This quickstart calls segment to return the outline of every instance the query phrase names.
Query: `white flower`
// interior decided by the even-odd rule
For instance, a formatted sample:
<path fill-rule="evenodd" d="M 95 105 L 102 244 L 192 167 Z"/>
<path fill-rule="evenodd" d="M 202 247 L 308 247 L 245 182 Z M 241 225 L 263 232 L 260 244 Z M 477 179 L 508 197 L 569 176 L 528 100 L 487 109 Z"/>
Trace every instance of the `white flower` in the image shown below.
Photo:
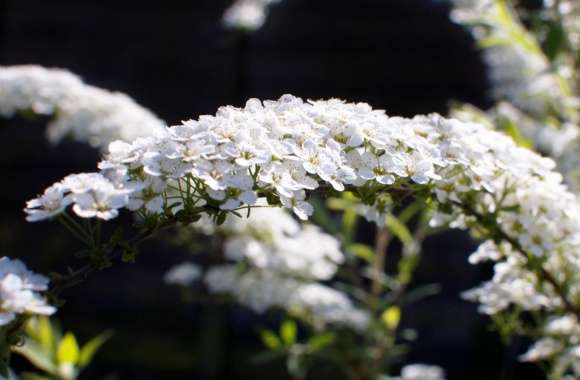
<path fill-rule="evenodd" d="M 292 197 L 294 191 L 301 189 L 301 185 L 293 179 L 292 175 L 288 167 L 278 162 L 272 162 L 271 164 L 261 170 L 259 176 L 259 180 L 264 183 L 273 186 L 280 195 L 287 197 Z"/>
<path fill-rule="evenodd" d="M 27 202 L 25 212 L 28 214 L 26 220 L 30 222 L 34 222 L 50 218 L 61 213 L 72 201 L 70 197 L 65 195 L 67 188 L 63 185 L 58 183 L 46 189 L 43 195 L 37 198 Z"/>
<path fill-rule="evenodd" d="M 245 173 L 239 173 L 234 175 L 227 175 L 224 179 L 227 186 L 226 195 L 227 197 L 226 202 L 219 206 L 224 210 L 232 210 L 238 208 L 243 204 L 254 205 L 258 198 L 256 193 L 252 189 L 254 183 L 252 177 Z"/>
<path fill-rule="evenodd" d="M 0 258 L 0 326 L 8 324 L 15 319 L 17 314 L 32 314 L 49 315 L 53 314 L 57 309 L 47 304 L 45 299 L 41 296 L 39 292 L 47 290 L 49 281 L 46 277 L 29 271 L 23 263 L 19 260 L 10 260 L 7 256 Z"/>
<path fill-rule="evenodd" d="M 390 160 L 390 155 L 384 154 L 380 158 L 369 152 L 364 152 L 360 157 L 360 165 L 358 169 L 358 173 L 360 177 L 366 180 L 373 180 L 373 179 L 382 184 L 389 185 L 395 183 L 395 177 L 389 172 Z"/>
<path fill-rule="evenodd" d="M 490 260 L 491 261 L 497 261 L 503 257 L 503 255 L 498 248 L 496 244 L 492 241 L 486 241 L 479 246 L 476 251 L 469 256 L 469 262 L 472 264 L 476 264 L 481 262 Z"/>
<path fill-rule="evenodd" d="M 227 28 L 231 28 L 244 30 L 252 32 L 261 28 L 265 22 L 268 11 L 268 7 L 272 4 L 280 2 L 282 0 L 237 0 L 223 13 L 222 21 Z"/>
<path fill-rule="evenodd" d="M 269 162 L 271 155 L 266 149 L 261 149 L 246 141 L 243 141 L 239 143 L 229 143 L 224 148 L 224 152 L 231 157 L 235 159 L 236 164 L 243 167 L 251 167 L 255 165 L 261 165 Z"/>
<path fill-rule="evenodd" d="M 99 175 L 85 175 L 81 174 L 67 177 L 63 182 L 64 186 L 68 187 L 71 192 L 71 199 L 74 204 L 73 211 L 79 216 L 83 218 L 91 218 L 95 217 L 106 220 L 112 219 L 118 215 L 118 209 L 125 207 L 129 204 L 129 195 L 134 189 L 118 189 L 110 182 L 105 178 Z"/>
<path fill-rule="evenodd" d="M 554 355 L 560 351 L 563 347 L 561 343 L 557 340 L 552 338 L 546 337 L 534 343 L 524 355 L 520 356 L 520 361 L 529 361 L 531 362 L 546 359 Z"/>
<path fill-rule="evenodd" d="M 324 171 L 325 168 L 328 169 L 331 163 L 330 158 L 325 150 L 322 149 L 314 142 L 308 139 L 301 148 L 296 148 L 295 153 L 303 162 L 302 164 L 304 169 L 307 172 L 311 174 L 317 174 Z"/>
<path fill-rule="evenodd" d="M 302 189 L 301 191 L 294 192 L 293 197 L 289 198 L 284 196 L 280 196 L 280 199 L 283 206 L 292 210 L 296 216 L 297 216 L 302 220 L 307 220 L 312 214 L 314 210 L 312 205 L 305 200 L 306 194 Z"/>
<path fill-rule="evenodd" d="M 184 262 L 180 264 L 173 267 L 168 271 L 166 273 L 164 277 L 164 282 L 170 285 L 189 286 L 202 277 L 202 269 L 196 264 L 189 262 Z"/>
<path fill-rule="evenodd" d="M 158 177 L 150 176 L 146 176 L 144 181 L 133 184 L 132 188 L 136 190 L 139 189 L 139 192 L 133 192 L 130 196 L 129 202 L 126 207 L 131 210 L 136 210 L 143 207 L 149 212 L 154 213 L 161 213 L 164 203 L 163 193 L 168 185 Z"/>
<path fill-rule="evenodd" d="M 118 209 L 125 207 L 128 203 L 128 196 L 126 192 L 106 187 L 92 189 L 91 191 L 86 193 L 75 195 L 74 198 L 75 205 L 73 207 L 73 211 L 79 216 L 83 218 L 91 218 L 95 217 L 106 220 L 114 218 L 118 215 Z"/>

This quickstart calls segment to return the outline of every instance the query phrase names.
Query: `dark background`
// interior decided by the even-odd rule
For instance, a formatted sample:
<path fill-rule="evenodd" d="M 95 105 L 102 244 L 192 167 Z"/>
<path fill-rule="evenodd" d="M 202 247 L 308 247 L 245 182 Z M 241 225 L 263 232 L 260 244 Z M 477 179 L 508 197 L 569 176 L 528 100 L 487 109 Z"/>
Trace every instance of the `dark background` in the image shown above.
<path fill-rule="evenodd" d="M 273 8 L 265 26 L 251 36 L 222 29 L 220 17 L 231 1 L 213 0 L 168 1 L 50 0 L 0 0 L 0 63 L 4 65 L 30 63 L 67 68 L 94 85 L 127 93 L 171 124 L 203 114 L 213 114 L 221 104 L 243 105 L 250 96 L 269 100 L 286 93 L 308 98 L 340 97 L 350 101 L 364 101 L 393 115 L 410 116 L 421 113 L 437 112 L 445 114 L 450 100 L 466 101 L 481 106 L 487 106 L 485 71 L 468 33 L 448 21 L 448 4 L 439 0 L 286 0 Z M 258 317 L 240 308 L 206 307 L 183 303 L 177 290 L 163 285 L 162 276 L 167 269 L 187 257 L 187 252 L 157 241 L 147 244 L 136 265 L 121 265 L 91 277 L 81 288 L 65 294 L 68 302 L 58 315 L 64 326 L 86 339 L 113 325 L 115 335 L 83 378 L 96 379 L 110 374 L 119 379 L 264 379 L 285 378 L 279 362 L 264 367 L 252 364 L 247 358 L 262 349 L 255 332 L 258 325 L 276 325 L 276 316 Z M 403 325 L 418 329 L 420 336 L 407 361 L 437 364 L 447 369 L 448 379 L 543 379 L 535 367 L 516 363 L 525 346 L 516 341 L 506 348 L 487 326 L 487 319 L 476 313 L 476 306 L 459 300 L 458 294 L 489 277 L 489 268 L 468 266 L 465 258 L 477 245 L 460 231 L 428 239 L 415 284 L 441 283 L 442 293 L 404 311 Z M 0 255 L 23 257 L 36 270 L 47 271 L 75 264 L 68 253 L 74 251 L 75 245 L 55 223 L 26 224 L 21 210 L 26 201 L 66 174 L 94 169 L 99 153 L 83 144 L 64 142 L 54 148 L 47 144 L 42 131 L 46 120 L 28 121 L 20 119 L 0 122 L 0 166 L 2 173 L 0 227 Z M 330 378 L 333 374 L 319 368 L 320 378 Z"/>

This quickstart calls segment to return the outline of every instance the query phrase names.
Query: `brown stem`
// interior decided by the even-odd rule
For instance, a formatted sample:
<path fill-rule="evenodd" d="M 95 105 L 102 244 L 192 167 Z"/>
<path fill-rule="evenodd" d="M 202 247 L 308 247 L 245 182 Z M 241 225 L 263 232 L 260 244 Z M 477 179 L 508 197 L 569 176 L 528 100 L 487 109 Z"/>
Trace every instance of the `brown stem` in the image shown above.
<path fill-rule="evenodd" d="M 375 253 L 372 276 L 371 293 L 375 298 L 379 297 L 383 288 L 383 279 L 389 238 L 388 231 L 385 227 L 377 227 L 374 247 Z"/>

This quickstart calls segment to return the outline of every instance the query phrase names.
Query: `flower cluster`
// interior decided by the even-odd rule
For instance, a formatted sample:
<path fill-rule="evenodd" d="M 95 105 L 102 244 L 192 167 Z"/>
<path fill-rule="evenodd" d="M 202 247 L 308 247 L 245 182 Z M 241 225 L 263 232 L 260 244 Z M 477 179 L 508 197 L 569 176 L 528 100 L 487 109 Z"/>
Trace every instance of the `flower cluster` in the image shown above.
<path fill-rule="evenodd" d="M 223 225 L 216 227 L 207 217 L 195 224 L 196 228 L 206 233 L 223 237 L 223 254 L 232 264 L 217 266 L 207 270 L 204 280 L 210 292 L 232 294 L 238 302 L 260 313 L 274 307 L 285 309 L 292 313 L 298 313 L 316 325 L 322 326 L 329 323 L 346 325 L 359 330 L 366 326 L 369 317 L 364 311 L 356 309 L 348 297 L 341 292 L 319 282 L 333 279 L 339 265 L 345 261 L 337 239 L 320 231 L 317 227 L 310 225 L 301 225 L 286 212 L 279 208 L 254 208 L 249 218 L 240 218 L 232 215 L 228 216 Z M 168 276 L 180 270 L 181 265 L 170 270 Z M 241 261 L 246 264 L 240 268 Z"/>
<path fill-rule="evenodd" d="M 330 280 L 336 272 L 339 265 L 343 263 L 345 259 L 337 239 L 320 231 L 318 227 L 311 225 L 301 225 L 287 213 L 278 208 L 265 208 L 253 208 L 250 218 L 241 218 L 230 215 L 218 229 L 221 234 L 225 234 L 224 251 L 225 258 L 232 261 L 246 260 L 255 268 L 310 280 Z"/>
<path fill-rule="evenodd" d="M 200 278 L 202 274 L 202 270 L 201 267 L 194 263 L 188 262 L 184 262 L 173 267 L 165 274 L 164 278 L 164 282 L 169 285 L 190 286 Z"/>
<path fill-rule="evenodd" d="M 522 110 L 535 115 L 545 114 L 555 109 L 565 113 L 561 108 L 571 102 L 570 95 L 570 89 L 566 83 L 568 70 L 556 71 L 552 70 L 549 61 L 541 49 L 539 44 L 531 33 L 527 31 L 514 15 L 515 11 L 504 0 L 454 0 L 454 7 L 451 16 L 454 21 L 469 27 L 477 41 L 486 48 L 481 52 L 488 69 L 488 76 L 492 86 L 491 93 L 492 98 L 496 100 L 507 100 Z"/>
<path fill-rule="evenodd" d="M 550 44 L 541 41 L 549 32 L 526 29 L 516 8 L 510 7 L 509 2 L 496 0 L 457 0 L 452 18 L 469 27 L 482 48 L 492 88 L 492 96 L 497 102 L 487 113 L 466 105 L 456 109 L 452 113 L 460 119 L 481 122 L 492 128 L 506 129 L 523 144 L 533 145 L 537 150 L 555 159 L 567 185 L 578 195 L 580 187 L 578 144 L 580 137 L 577 89 L 574 85 L 576 78 L 574 65 L 579 46 L 577 39 L 580 11 L 570 2 L 545 2 L 545 8 L 536 15 L 537 20 L 551 20 L 549 25 L 561 24 L 564 38 L 571 44 L 567 49 L 549 57 L 539 46 Z M 539 315 L 541 311 L 550 310 L 543 318 L 548 326 L 557 321 L 566 321 L 569 327 L 578 314 L 564 316 L 562 308 L 571 309 L 571 305 L 563 306 L 561 297 L 553 297 L 554 284 L 560 283 L 569 288 L 568 298 L 578 300 L 578 276 L 571 274 L 577 267 L 575 234 L 568 224 L 562 227 L 568 241 L 565 249 L 560 245 L 563 240 L 538 238 L 537 230 L 522 222 L 516 245 L 527 246 L 529 253 L 543 257 L 543 252 L 550 252 L 548 259 L 540 265 L 555 276 L 547 286 L 538 275 L 538 266 L 530 264 L 530 259 L 520 255 L 514 255 L 514 244 L 487 241 L 469 260 L 474 263 L 485 260 L 500 261 L 494 265 L 495 274 L 490 281 L 477 288 L 464 293 L 464 298 L 479 302 L 481 311 L 488 314 L 511 313 L 515 304 L 518 309 Z M 553 330 L 546 327 L 530 334 L 541 337 L 521 359 L 526 361 L 551 360 L 557 378 L 567 374 L 576 378 L 580 375 L 580 368 L 571 364 L 578 361 L 579 339 L 572 329 L 563 329 L 555 337 Z M 529 207 L 525 198 L 520 198 L 520 207 Z M 577 213 L 577 208 L 571 206 L 570 215 Z M 537 240 L 535 247 L 530 247 L 530 242 Z M 559 234 L 557 224 L 551 228 Z"/>
<path fill-rule="evenodd" d="M 551 62 L 540 48 L 541 43 L 535 37 L 533 31 L 525 29 L 518 17 L 518 12 L 504 1 L 494 0 L 456 0 L 452 17 L 455 21 L 468 26 L 483 49 L 482 54 L 488 68 L 488 75 L 492 86 L 491 95 L 498 103 L 483 116 L 500 128 L 507 124 L 519 129 L 534 145 L 537 150 L 556 159 L 560 170 L 565 176 L 566 182 L 575 190 L 580 189 L 580 183 L 575 169 L 580 160 L 577 156 L 580 131 L 577 125 L 580 121 L 578 96 L 574 81 L 578 79 L 575 74 L 574 61 L 580 45 L 573 43 L 575 37 L 573 25 L 580 25 L 580 8 L 569 2 L 546 2 L 546 9 L 539 14 L 552 12 L 553 7 L 561 15 L 557 18 L 562 24 L 572 45 L 572 50 L 568 55 L 561 53 L 556 61 Z M 472 119 L 477 110 L 471 109 L 470 112 L 457 112 L 463 118 Z M 476 118 L 482 118 L 480 113 Z"/>
<path fill-rule="evenodd" d="M 45 276 L 34 273 L 26 268 L 26 267 L 19 259 L 12 260 L 7 257 L 2 257 L 0 260 L 0 326 L 6 325 L 15 320 L 18 314 L 28 314 L 49 315 L 53 314 L 57 309 L 47 304 L 46 300 L 41 296 L 40 292 L 47 290 L 49 280 Z"/>
<path fill-rule="evenodd" d="M 564 379 L 574 379 L 580 377 L 580 324 L 576 315 L 563 315 L 565 316 L 555 317 L 548 320 L 543 327 L 541 333 L 545 336 L 532 345 L 526 353 L 521 356 L 521 360 L 534 362 L 544 360 L 552 360 L 554 364 L 553 372 L 559 374 L 570 374 Z"/>
<path fill-rule="evenodd" d="M 542 273 L 552 273 L 552 283 L 534 290 L 552 301 L 542 307 L 557 316 L 564 307 L 573 308 L 569 300 L 579 299 L 578 290 L 565 284 L 579 283 L 580 265 L 580 206 L 573 194 L 567 191 L 553 161 L 516 145 L 511 139 L 482 125 L 443 118 L 437 115 L 419 116 L 412 119 L 390 117 L 366 104 L 351 104 L 336 100 L 306 102 L 289 94 L 276 101 L 249 100 L 243 109 L 232 107 L 221 107 L 216 116 L 205 116 L 168 129 L 156 137 L 138 139 L 131 143 L 114 142 L 106 159 L 100 163 L 101 173 L 72 175 L 53 186 L 62 190 L 60 204 L 53 195 L 47 203 L 43 196 L 31 202 L 27 211 L 36 220 L 55 215 L 70 203 L 78 216 L 110 219 L 122 207 L 136 210 L 144 217 L 177 218 L 183 215 L 206 213 L 217 219 L 228 212 L 235 213 L 255 205 L 259 196 L 267 197 L 269 205 L 280 205 L 292 210 L 300 219 L 306 219 L 313 211 L 307 199 L 308 193 L 319 188 L 326 192 L 352 191 L 367 207 L 367 217 L 381 223 L 392 206 L 413 195 L 429 198 L 439 206 L 431 223 L 476 230 L 481 236 L 506 243 L 510 246 L 495 255 L 516 268 L 533 273 L 537 281 L 543 281 Z M 287 271 L 289 263 L 269 255 L 265 260 L 258 250 L 256 261 L 275 262 Z M 530 268 L 530 262 L 539 262 L 542 270 Z M 518 304 L 522 298 L 514 297 L 512 302 Z"/>
<path fill-rule="evenodd" d="M 62 181 L 46 189 L 42 196 L 27 202 L 27 221 L 32 222 L 52 217 L 61 213 L 69 205 L 74 203 L 73 209 L 76 214 L 84 218 L 90 218 L 95 217 L 106 220 L 112 219 L 118 215 L 118 209 L 129 205 L 129 195 L 137 188 L 127 189 L 118 188 L 104 176 L 98 173 L 89 173 L 68 176 Z"/>
<path fill-rule="evenodd" d="M 369 321 L 369 315 L 364 311 L 356 308 L 345 294 L 330 287 L 319 283 L 302 281 L 292 277 L 280 275 L 275 272 L 252 270 L 241 273 L 235 265 L 225 265 L 209 268 L 205 278 L 205 282 L 211 292 L 232 294 L 238 302 L 260 313 L 274 307 L 281 308 L 305 318 L 315 326 L 319 327 L 328 324 L 338 324 L 348 326 L 357 330 L 365 329 Z"/>
<path fill-rule="evenodd" d="M 164 123 L 125 94 L 118 92 L 112 92 L 85 84 L 79 77 L 67 71 L 59 69 L 47 69 L 40 66 L 27 65 L 0 67 L 0 115 L 9 117 L 18 112 L 53 116 L 47 130 L 47 136 L 53 143 L 69 136 L 78 141 L 90 143 L 92 146 L 105 148 L 111 142 L 115 140 L 131 141 L 140 136 L 150 136 L 163 129 Z"/>
<path fill-rule="evenodd" d="M 561 18 L 563 27 L 568 41 L 572 46 L 574 50 L 579 51 L 580 49 L 580 3 L 573 0 L 562 0 L 558 1 L 552 0 L 544 0 L 545 5 L 550 8 L 555 8 Z"/>
<path fill-rule="evenodd" d="M 431 365 L 419 364 L 413 364 L 405 366 L 401 370 L 401 377 L 395 377 L 394 380 L 445 380 L 445 373 L 440 367 Z"/>
<path fill-rule="evenodd" d="M 254 31 L 260 29 L 265 22 L 267 15 L 269 6 L 282 0 L 237 0 L 224 12 L 223 19 L 224 25 L 228 28 L 245 30 L 250 31 Z"/>

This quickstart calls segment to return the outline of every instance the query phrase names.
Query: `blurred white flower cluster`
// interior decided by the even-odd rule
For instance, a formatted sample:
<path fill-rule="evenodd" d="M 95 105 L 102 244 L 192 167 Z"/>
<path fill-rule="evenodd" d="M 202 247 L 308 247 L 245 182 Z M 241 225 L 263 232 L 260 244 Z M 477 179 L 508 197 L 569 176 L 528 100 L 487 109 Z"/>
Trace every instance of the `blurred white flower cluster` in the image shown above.
<path fill-rule="evenodd" d="M 580 324 L 576 315 L 565 315 L 553 318 L 547 321 L 543 328 L 543 333 L 545 336 L 533 344 L 526 353 L 521 356 L 521 361 L 530 361 L 532 362 L 556 358 L 554 372 L 560 374 L 570 373 L 561 377 L 562 379 L 569 380 L 577 379 L 580 375 Z"/>
<path fill-rule="evenodd" d="M 105 149 L 108 144 L 115 140 L 133 141 L 137 137 L 150 136 L 163 129 L 164 123 L 148 110 L 142 107 L 124 93 L 112 92 L 85 84 L 79 77 L 65 70 L 51 69 L 33 65 L 0 66 L 0 115 L 8 117 L 20 112 L 51 116 L 52 118 L 47 130 L 47 135 L 50 141 L 55 143 L 66 137 L 70 137 L 78 141 L 89 143 L 93 146 Z"/>
<path fill-rule="evenodd" d="M 164 277 L 164 282 L 169 285 L 177 285 L 185 287 L 190 286 L 202 277 L 202 268 L 198 265 L 194 263 L 190 262 L 183 262 L 173 267 L 167 271 Z"/>
<path fill-rule="evenodd" d="M 490 256 L 506 262 L 514 276 L 496 276 L 492 281 L 512 281 L 512 277 L 533 283 L 530 297 L 513 296 L 510 303 L 523 308 L 535 300 L 550 299 L 549 303 L 541 305 L 547 312 L 557 316 L 569 300 L 580 299 L 580 288 L 568 285 L 580 283 L 580 204 L 562 183 L 562 176 L 554 171 L 554 162 L 516 144 L 508 137 L 479 124 L 462 122 L 433 115 L 408 119 L 388 116 L 366 104 L 351 104 L 336 100 L 306 102 L 289 94 L 276 101 L 249 100 L 244 108 L 221 107 L 216 116 L 205 116 L 168 129 L 156 137 L 136 139 L 132 144 L 117 142 L 111 144 L 109 156 L 99 165 L 101 173 L 71 175 L 31 202 L 27 210 L 31 221 L 58 215 L 69 202 L 78 216 L 111 219 L 123 207 L 138 211 L 142 216 L 165 217 L 175 212 L 217 213 L 242 211 L 257 204 L 258 197 L 266 197 L 271 205 L 283 205 L 303 220 L 313 212 L 306 193 L 321 187 L 326 191 L 352 190 L 367 206 L 367 217 L 380 224 L 397 194 L 429 196 L 439 205 L 431 224 L 449 224 L 453 227 L 475 228 L 491 239 L 509 243 L 508 247 Z M 228 246 L 229 258 L 240 257 L 288 273 L 295 271 L 318 278 L 327 277 L 330 267 L 313 268 L 305 256 L 276 256 L 269 248 L 241 238 Z M 539 286 L 545 279 L 542 271 L 528 267 L 529 258 L 542 261 L 542 270 L 553 275 L 556 286 Z M 245 289 L 233 280 L 213 287 L 227 291 Z M 274 276 L 275 272 L 247 277 L 250 284 L 258 283 L 262 276 Z M 328 257 L 337 262 L 338 255 L 325 253 L 311 258 Z M 236 279 L 237 272 L 231 268 L 229 278 Z M 62 198 L 46 195 L 54 191 Z M 293 249 L 286 242 L 283 249 Z"/>
<path fill-rule="evenodd" d="M 282 0 L 237 0 L 224 12 L 223 19 L 223 23 L 227 28 L 244 30 L 247 31 L 254 31 L 259 29 L 262 27 L 266 20 L 268 12 L 268 7 Z"/>
<path fill-rule="evenodd" d="M 222 226 L 216 227 L 208 218 L 204 218 L 194 226 L 208 234 L 223 236 L 223 253 L 226 259 L 233 263 L 208 268 L 204 280 L 210 292 L 231 294 L 239 302 L 257 312 L 261 313 L 271 308 L 281 308 L 293 313 L 297 313 L 306 318 L 315 325 L 323 326 L 329 323 L 341 324 L 360 330 L 366 326 L 369 316 L 361 310 L 357 310 L 346 294 L 318 282 L 332 279 L 340 265 L 345 259 L 337 239 L 320 231 L 317 227 L 310 225 L 301 225 L 286 212 L 279 208 L 254 208 L 249 218 L 241 218 L 230 215 Z M 175 273 L 180 266 L 176 266 L 167 273 Z M 241 262 L 245 263 L 243 270 L 237 265 Z"/>
<path fill-rule="evenodd" d="M 564 173 L 566 182 L 575 191 L 580 191 L 580 176 L 577 169 L 580 158 L 578 147 L 580 143 L 579 115 L 580 103 L 577 85 L 578 78 L 574 61 L 580 49 L 578 38 L 580 34 L 580 5 L 567 1 L 546 1 L 540 15 L 551 16 L 555 12 L 570 45 L 568 52 L 559 54 L 552 63 L 542 50 L 540 41 L 532 31 L 525 28 L 515 8 L 508 1 L 498 0 L 456 0 L 452 16 L 453 20 L 469 27 L 481 48 L 490 81 L 492 98 L 497 102 L 485 115 L 474 109 L 454 110 L 452 114 L 464 120 L 482 119 L 487 118 L 489 122 L 499 128 L 506 124 L 520 130 L 523 135 L 531 141 L 537 150 L 556 159 L 560 171 Z"/>
<path fill-rule="evenodd" d="M 431 365 L 419 364 L 413 364 L 405 366 L 401 370 L 401 377 L 395 377 L 394 380 L 445 380 L 445 372 L 440 367 Z"/>
<path fill-rule="evenodd" d="M 542 51 L 539 44 L 532 34 L 528 32 L 514 15 L 514 11 L 506 0 L 453 0 L 454 6 L 451 15 L 452 20 L 469 27 L 474 37 L 482 48 L 483 59 L 487 66 L 487 71 L 491 86 L 491 96 L 496 100 L 506 100 L 520 109 L 533 115 L 544 114 L 554 108 L 562 108 L 562 105 L 571 103 L 569 86 L 565 82 L 567 71 L 558 72 L 553 70 L 548 59 Z"/>
<path fill-rule="evenodd" d="M 451 16 L 454 20 L 470 28 L 482 51 L 492 88 L 492 96 L 496 103 L 487 113 L 467 105 L 456 107 L 452 114 L 460 119 L 483 123 L 489 127 L 506 130 L 521 144 L 528 144 L 555 159 L 567 185 L 576 193 L 580 193 L 580 141 L 577 61 L 580 46 L 578 39 L 580 28 L 580 5 L 573 1 L 545 1 L 543 7 L 533 15 L 521 11 L 506 0 L 457 0 Z M 524 311 L 556 310 L 569 307 L 560 304 L 561 300 L 538 288 L 553 286 L 542 284 L 523 256 L 513 255 L 514 246 L 505 242 L 498 244 L 488 240 L 469 258 L 473 263 L 488 260 L 499 261 L 495 266 L 493 279 L 477 288 L 464 293 L 465 298 L 479 302 L 481 311 L 488 314 L 510 313 L 513 305 Z M 579 356 L 580 344 L 578 333 L 577 315 L 565 315 L 560 311 L 547 317 L 547 326 L 534 334 L 541 337 L 521 359 L 528 361 L 551 360 L 555 378 L 580 378 Z M 578 271 L 578 260 L 573 258 L 572 269 L 566 267 L 569 257 L 577 255 L 577 241 L 573 232 L 566 248 L 561 247 L 558 240 L 540 238 L 534 222 L 521 224 L 517 241 L 523 246 L 528 246 L 530 254 L 541 255 L 550 251 L 549 258 L 542 266 L 555 275 L 555 281 L 565 284 L 572 300 L 577 300 L 580 293 L 577 276 L 568 274 L 567 270 Z M 533 29 L 542 22 L 551 26 L 554 30 Z M 529 30 L 521 17 L 532 17 Z M 567 230 L 569 226 L 559 226 L 555 223 L 553 229 Z M 529 206 L 522 197 L 519 204 L 524 208 Z M 579 212 L 573 206 L 569 214 Z M 528 191 L 518 187 L 518 192 L 523 193 Z"/>
<path fill-rule="evenodd" d="M 563 22 L 563 26 L 569 42 L 573 45 L 576 50 L 580 50 L 580 3 L 576 0 L 544 0 L 545 6 L 555 8 L 561 16 Z"/>
<path fill-rule="evenodd" d="M 26 315 L 52 315 L 56 310 L 54 307 L 50 306 L 40 293 L 41 292 L 47 290 L 49 281 L 45 276 L 34 273 L 26 268 L 23 262 L 16 259 L 12 260 L 5 256 L 0 258 L 0 326 L 6 325 L 15 320 L 19 314 Z"/>

